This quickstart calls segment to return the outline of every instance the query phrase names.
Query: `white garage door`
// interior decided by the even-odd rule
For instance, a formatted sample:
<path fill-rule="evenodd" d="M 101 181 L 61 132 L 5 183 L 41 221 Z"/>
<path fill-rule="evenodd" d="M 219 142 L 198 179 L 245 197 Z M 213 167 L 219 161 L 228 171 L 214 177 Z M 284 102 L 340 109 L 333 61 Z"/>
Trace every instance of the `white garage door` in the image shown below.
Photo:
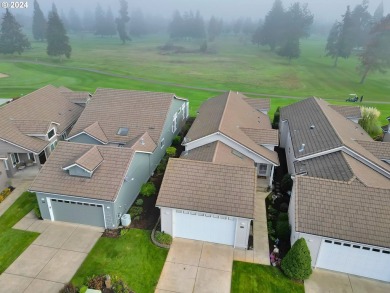
<path fill-rule="evenodd" d="M 390 249 L 380 249 L 363 245 L 352 243 L 330 240 L 324 240 L 321 245 L 320 252 L 317 262 L 317 267 L 356 275 L 380 280 L 385 281 L 390 281 Z"/>
<path fill-rule="evenodd" d="M 229 245 L 234 245 L 236 221 L 236 219 L 231 217 L 214 215 L 215 214 L 200 213 L 177 210 L 174 214 L 173 231 L 174 237 L 178 237 L 217 243 Z"/>

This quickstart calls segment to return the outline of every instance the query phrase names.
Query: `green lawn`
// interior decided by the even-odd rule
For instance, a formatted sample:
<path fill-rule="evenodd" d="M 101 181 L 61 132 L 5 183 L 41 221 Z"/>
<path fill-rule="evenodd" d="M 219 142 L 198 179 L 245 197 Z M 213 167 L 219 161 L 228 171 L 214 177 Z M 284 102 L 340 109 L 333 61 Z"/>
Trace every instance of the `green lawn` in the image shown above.
<path fill-rule="evenodd" d="M 131 229 L 124 235 L 119 238 L 100 238 L 71 281 L 78 286 L 82 285 L 88 276 L 105 274 L 116 275 L 121 278 L 137 293 L 153 293 L 156 286 L 166 258 L 168 250 L 157 247 L 151 243 L 150 236 L 150 231 Z"/>
<path fill-rule="evenodd" d="M 0 274 L 4 272 L 9 265 L 35 240 L 39 233 L 23 231 L 21 230 L 12 229 L 13 226 L 29 212 L 33 209 L 36 199 L 35 195 L 28 193 L 23 193 L 16 201 L 0 218 Z"/>
<path fill-rule="evenodd" d="M 62 62 L 46 56 L 44 43 L 32 42 L 32 49 L 22 55 L 0 56 L 0 71 L 11 76 L 0 80 L 0 97 L 6 98 L 20 96 L 47 84 L 64 85 L 76 90 L 87 90 L 92 92 L 98 87 L 106 87 L 171 92 L 190 99 L 191 105 L 191 115 L 195 115 L 200 104 L 208 98 L 217 95 L 218 91 L 231 90 L 264 94 L 297 97 L 293 99 L 272 97 L 271 115 L 277 106 L 291 103 L 301 98 L 313 95 L 327 99 L 334 103 L 342 103 L 351 92 L 366 96 L 363 105 L 375 106 L 382 111 L 382 122 L 390 113 L 389 95 L 390 83 L 390 75 L 377 73 L 369 75 L 365 84 L 359 85 L 360 75 L 355 71 L 359 61 L 354 56 L 346 60 L 340 60 L 338 68 L 333 68 L 332 60 L 324 56 L 325 39 L 313 38 L 302 41 L 302 57 L 289 64 L 287 60 L 272 53 L 268 49 L 252 45 L 248 42 L 239 42 L 239 38 L 234 36 L 219 38 L 213 43 L 209 43 L 209 48 L 215 50 L 216 54 L 161 54 L 157 48 L 167 41 L 167 36 L 150 36 L 138 39 L 127 45 L 121 45 L 117 38 L 103 38 L 84 34 L 83 39 L 79 36 L 71 36 L 72 58 Z M 187 47 L 197 48 L 199 44 L 195 42 L 181 42 L 175 44 Z M 99 73 L 86 71 L 79 68 L 90 70 L 94 69 L 103 71 Z M 41 62 L 44 64 L 33 64 L 27 62 Z M 106 74 L 118 74 L 123 76 L 110 76 Z M 177 84 L 186 86 L 195 88 L 183 88 Z"/>
<path fill-rule="evenodd" d="M 232 284 L 231 293 L 263 292 L 261 293 L 304 293 L 304 285 L 296 283 L 285 277 L 281 271 L 275 267 L 243 262 L 234 261 L 233 265 Z"/>

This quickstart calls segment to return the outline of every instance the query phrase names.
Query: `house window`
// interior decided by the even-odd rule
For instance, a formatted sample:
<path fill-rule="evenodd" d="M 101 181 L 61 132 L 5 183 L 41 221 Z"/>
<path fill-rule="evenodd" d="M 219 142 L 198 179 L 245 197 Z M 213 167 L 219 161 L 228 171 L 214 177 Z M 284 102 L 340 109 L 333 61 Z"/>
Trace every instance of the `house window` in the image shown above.
<path fill-rule="evenodd" d="M 267 164 L 259 164 L 258 170 L 258 174 L 261 176 L 266 176 L 267 172 Z"/>
<path fill-rule="evenodd" d="M 4 162 L 5 170 L 9 170 L 8 164 L 7 160 L 4 160 Z"/>
<path fill-rule="evenodd" d="M 50 146 L 50 151 L 53 151 L 55 148 L 57 144 L 57 141 L 54 141 Z"/>
<path fill-rule="evenodd" d="M 67 138 L 67 134 L 65 131 L 61 136 L 62 141 L 63 140 L 66 140 Z"/>
<path fill-rule="evenodd" d="M 48 139 L 50 140 L 55 134 L 55 129 L 54 128 L 50 130 L 48 134 Z"/>
<path fill-rule="evenodd" d="M 28 153 L 28 159 L 32 161 L 33 162 L 35 162 L 35 157 L 33 153 Z"/>
<path fill-rule="evenodd" d="M 12 153 L 11 156 L 12 162 L 14 167 L 15 166 L 20 162 L 19 155 L 16 153 Z"/>
<path fill-rule="evenodd" d="M 162 149 L 164 147 L 165 143 L 165 138 L 162 138 L 160 144 L 160 148 Z"/>
<path fill-rule="evenodd" d="M 172 133 L 175 133 L 177 129 L 177 115 L 175 114 L 173 118 L 172 127 Z"/>
<path fill-rule="evenodd" d="M 117 135 L 123 136 L 127 136 L 129 131 L 129 128 L 125 127 L 120 127 L 118 130 Z"/>

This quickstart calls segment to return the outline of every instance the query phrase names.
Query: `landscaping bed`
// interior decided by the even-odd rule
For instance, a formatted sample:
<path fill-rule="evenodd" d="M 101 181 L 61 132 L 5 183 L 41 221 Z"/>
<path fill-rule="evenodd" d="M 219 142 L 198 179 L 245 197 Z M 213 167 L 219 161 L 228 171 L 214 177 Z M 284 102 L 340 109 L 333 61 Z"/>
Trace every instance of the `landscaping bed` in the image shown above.
<path fill-rule="evenodd" d="M 270 266 L 234 261 L 233 266 L 231 290 L 232 293 L 263 292 L 261 293 L 304 293 L 304 287 L 302 283 L 293 281 L 289 279 L 277 268 Z"/>
<path fill-rule="evenodd" d="M 1 191 L 0 194 L 0 203 L 4 201 L 11 193 L 15 188 L 12 186 L 8 186 L 8 187 Z"/>

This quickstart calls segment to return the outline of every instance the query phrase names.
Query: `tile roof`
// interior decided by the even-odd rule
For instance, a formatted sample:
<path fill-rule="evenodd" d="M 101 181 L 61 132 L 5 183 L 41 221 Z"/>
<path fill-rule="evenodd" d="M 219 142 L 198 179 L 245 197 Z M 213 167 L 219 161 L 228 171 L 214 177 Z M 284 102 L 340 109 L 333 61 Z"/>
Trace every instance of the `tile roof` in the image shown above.
<path fill-rule="evenodd" d="M 251 167 L 255 164 L 253 160 L 249 158 L 230 147 L 219 141 L 214 142 L 182 153 L 181 158 L 189 160 L 194 160 L 212 162 L 219 164 L 233 165 L 240 166 L 247 166 Z"/>
<path fill-rule="evenodd" d="M 346 118 L 361 118 L 361 110 L 359 106 L 355 106 L 337 105 L 330 105 L 330 107 Z"/>
<path fill-rule="evenodd" d="M 134 151 L 129 148 L 123 148 L 107 146 L 96 146 L 88 144 L 71 143 L 60 141 L 56 148 L 40 171 L 30 188 L 30 190 L 37 192 L 43 192 L 102 200 L 113 201 L 115 200 L 126 175 L 128 169 L 134 155 Z M 103 160 L 90 178 L 70 176 L 68 172 L 61 169 L 71 161 L 75 161 L 87 153 L 83 160 L 88 156 L 92 156 L 94 162 L 96 162 L 95 151 L 86 153 L 95 147 L 98 150 Z"/>
<path fill-rule="evenodd" d="M 245 128 L 241 128 L 244 133 L 253 140 L 253 141 L 259 145 L 265 145 L 267 144 L 272 145 L 276 145 L 276 147 L 279 143 L 279 137 L 278 130 L 274 129 L 263 129 L 260 131 L 257 129 Z"/>
<path fill-rule="evenodd" d="M 103 161 L 103 158 L 100 152 L 97 147 L 98 146 L 95 146 L 85 152 L 82 156 L 75 160 L 75 163 L 80 166 L 91 172 L 95 170 Z"/>
<path fill-rule="evenodd" d="M 390 142 L 370 141 L 357 141 L 359 144 L 369 151 L 380 160 L 390 160 Z"/>
<path fill-rule="evenodd" d="M 36 153 L 41 152 L 48 144 L 48 142 L 38 138 L 25 135 L 31 131 L 35 131 L 42 132 L 49 124 L 53 122 L 57 123 L 57 133 L 61 133 L 77 120 L 84 108 L 71 102 L 61 94 L 61 90 L 53 86 L 48 85 L 9 103 L 0 108 L 0 139 L 9 142 Z"/>
<path fill-rule="evenodd" d="M 354 175 L 352 171 L 344 157 L 341 151 L 336 152 L 305 160 L 301 161 L 294 161 L 295 172 L 298 174 L 307 174 L 307 176 L 333 180 L 347 181 L 351 180 Z"/>
<path fill-rule="evenodd" d="M 180 159 L 170 159 L 163 180 L 157 200 L 156 206 L 163 207 L 167 207 L 219 214 L 254 219 L 254 200 L 256 185 L 256 173 L 254 167 L 243 167 L 196 161 Z M 183 188 L 178 188 L 177 183 L 183 184 Z"/>
<path fill-rule="evenodd" d="M 17 120 L 13 120 L 14 125 L 17 127 L 20 132 L 26 135 L 46 135 L 52 123 L 48 121 L 40 120 L 28 120 L 24 119 L 24 120 L 19 119 Z"/>
<path fill-rule="evenodd" d="M 271 130 L 271 125 L 268 116 L 256 110 L 243 100 L 245 96 L 239 93 L 235 93 L 230 91 L 214 98 L 212 98 L 203 103 L 199 110 L 199 113 L 195 120 L 186 137 L 187 142 L 196 140 L 201 138 L 218 132 L 222 133 L 231 139 L 241 144 L 245 147 L 265 158 L 276 165 L 279 164 L 277 153 L 269 150 L 263 146 L 258 144 L 243 131 L 243 129 L 251 129 L 252 133 L 258 131 L 266 130 L 262 138 L 264 140 L 273 140 L 275 135 Z M 267 134 L 271 137 L 266 138 Z"/>
<path fill-rule="evenodd" d="M 296 231 L 307 233 L 328 237 L 390 248 L 390 189 L 367 186 L 356 177 L 348 182 L 338 181 L 302 176 L 296 176 L 296 182 L 294 185 L 296 189 L 295 205 L 296 211 Z"/>
<path fill-rule="evenodd" d="M 261 110 L 265 111 L 264 110 L 268 111 L 270 108 L 270 99 L 260 98 L 251 98 L 245 97 L 244 100 L 246 102 L 252 107 L 257 110 L 261 111 Z"/>
<path fill-rule="evenodd" d="M 357 124 L 344 117 L 330 107 L 328 103 L 321 99 L 313 97 L 285 107 L 281 108 L 281 121 L 288 121 L 294 153 L 296 158 L 300 158 L 341 147 L 346 147 L 390 173 L 390 165 L 381 161 L 356 141 L 372 141 L 371 137 Z M 306 144 L 303 152 L 298 152 L 302 144 Z"/>
<path fill-rule="evenodd" d="M 74 103 L 78 103 L 85 104 L 91 97 L 89 93 L 87 92 L 80 91 L 74 92 L 70 91 L 63 91 L 62 94 L 65 97 L 70 101 Z"/>
<path fill-rule="evenodd" d="M 105 144 L 107 144 L 109 141 L 106 136 L 104 132 L 100 126 L 98 121 L 96 121 L 84 129 L 83 132 L 84 132 L 97 139 Z"/>
<path fill-rule="evenodd" d="M 129 147 L 135 151 L 143 152 L 147 152 L 152 153 L 155 149 L 157 146 L 156 144 L 150 136 L 148 132 L 145 132 L 144 134 L 136 138 L 129 142 L 124 146 Z"/>
<path fill-rule="evenodd" d="M 122 143 L 126 143 L 142 134 L 148 132 L 151 138 L 157 143 L 160 137 L 169 109 L 174 98 L 174 94 L 125 90 L 111 89 L 97 89 L 90 100 L 85 109 L 70 133 L 69 137 L 73 136 L 81 132 L 94 123 L 98 122 L 102 131 L 109 142 Z M 128 135 L 124 136 L 117 135 L 118 130 L 121 126 L 129 129 Z"/>

